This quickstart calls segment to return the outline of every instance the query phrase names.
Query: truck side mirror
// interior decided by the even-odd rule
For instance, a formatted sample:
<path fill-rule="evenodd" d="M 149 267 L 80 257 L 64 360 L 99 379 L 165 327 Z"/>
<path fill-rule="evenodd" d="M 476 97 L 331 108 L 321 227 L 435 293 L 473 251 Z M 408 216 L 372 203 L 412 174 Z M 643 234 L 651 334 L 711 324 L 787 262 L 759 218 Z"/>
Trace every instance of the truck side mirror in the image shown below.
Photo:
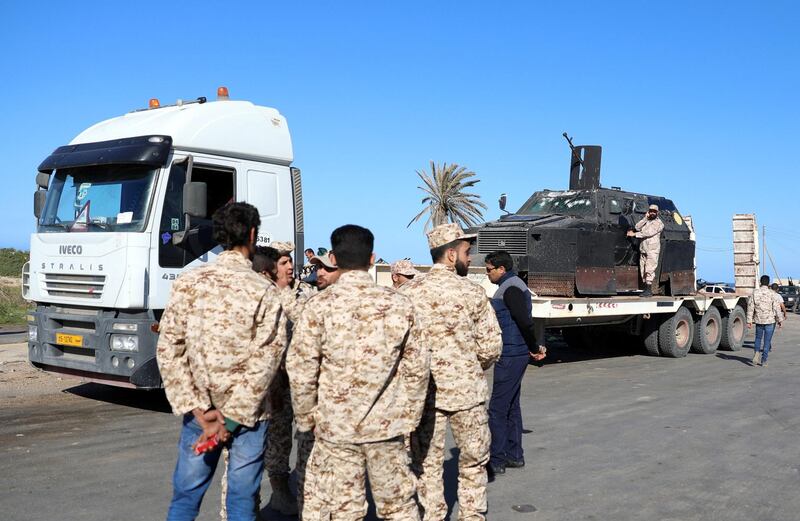
<path fill-rule="evenodd" d="M 500 210 L 505 211 L 507 200 L 507 196 L 504 192 L 500 197 L 498 203 L 499 201 L 499 206 Z"/>
<path fill-rule="evenodd" d="M 43 172 L 38 172 L 36 176 L 36 182 L 37 186 L 44 189 L 48 188 L 50 178 L 50 174 Z"/>
<path fill-rule="evenodd" d="M 34 215 L 38 220 L 41 216 L 44 208 L 46 197 L 46 190 L 38 190 L 34 192 Z"/>
<path fill-rule="evenodd" d="M 207 210 L 207 184 L 204 182 L 187 182 L 183 188 L 183 212 L 191 217 L 206 218 Z"/>

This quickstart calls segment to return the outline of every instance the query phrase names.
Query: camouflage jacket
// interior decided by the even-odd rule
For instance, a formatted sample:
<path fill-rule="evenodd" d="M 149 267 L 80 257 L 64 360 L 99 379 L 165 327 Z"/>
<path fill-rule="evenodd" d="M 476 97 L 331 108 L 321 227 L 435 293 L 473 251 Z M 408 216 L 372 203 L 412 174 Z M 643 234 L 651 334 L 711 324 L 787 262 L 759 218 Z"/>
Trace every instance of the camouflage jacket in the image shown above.
<path fill-rule="evenodd" d="M 416 277 L 402 286 L 402 292 L 412 300 L 431 349 L 431 372 L 436 408 L 449 411 L 465 410 L 486 401 L 489 395 L 488 383 L 484 373 L 500 356 L 502 349 L 501 331 L 495 313 L 483 288 L 442 264 L 435 264 L 428 273 Z"/>
<path fill-rule="evenodd" d="M 283 309 L 290 321 L 297 322 L 302 311 L 304 305 L 307 300 L 319 291 L 316 287 L 302 281 L 296 281 L 294 287 L 289 287 L 281 289 L 277 288 Z"/>
<path fill-rule="evenodd" d="M 207 409 L 214 405 L 226 417 L 246 426 L 266 417 L 265 406 L 266 391 L 281 361 L 286 346 L 286 328 L 281 326 L 282 311 L 275 288 L 252 270 L 250 261 L 235 251 L 226 251 L 220 254 L 216 262 L 185 273 L 173 285 L 171 295 L 160 322 L 160 335 L 157 347 L 157 359 L 167 396 L 174 412 L 182 415 L 196 408 Z"/>
<path fill-rule="evenodd" d="M 664 225 L 660 218 L 656 217 L 652 221 L 645 217 L 635 224 L 636 233 L 635 237 L 642 239 L 640 246 L 640 252 L 651 254 L 657 254 L 660 250 L 660 235 L 664 228 Z"/>
<path fill-rule="evenodd" d="M 747 308 L 747 323 L 766 324 L 781 323 L 783 320 L 783 314 L 779 303 L 775 296 L 776 294 L 767 286 L 761 286 L 753 291 L 752 295 L 748 297 Z"/>
<path fill-rule="evenodd" d="M 413 306 L 407 298 L 390 289 L 377 286 L 367 272 L 349 271 L 342 274 L 337 283 L 309 299 L 294 329 L 294 336 L 286 359 L 295 418 L 299 432 L 314 429 L 316 437 L 339 443 L 361 443 L 384 440 L 413 431 L 420 419 L 426 394 L 430 364 L 427 344 L 421 340 L 421 330 L 416 326 Z"/>

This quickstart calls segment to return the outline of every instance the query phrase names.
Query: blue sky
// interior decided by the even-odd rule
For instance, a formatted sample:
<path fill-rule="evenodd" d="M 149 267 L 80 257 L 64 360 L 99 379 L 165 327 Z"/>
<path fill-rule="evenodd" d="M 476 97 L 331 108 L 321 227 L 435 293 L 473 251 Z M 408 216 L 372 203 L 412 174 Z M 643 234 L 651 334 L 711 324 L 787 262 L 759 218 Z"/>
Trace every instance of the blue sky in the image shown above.
<path fill-rule="evenodd" d="M 535 189 L 567 187 L 569 154 L 560 133 L 567 130 L 577 143 L 603 144 L 603 184 L 672 198 L 682 213 L 693 215 L 698 235 L 698 275 L 708 279 L 733 280 L 731 218 L 733 213 L 756 213 L 780 275 L 800 277 L 800 183 L 793 154 L 798 148 L 800 40 L 797 29 L 798 7 L 792 2 L 532 2 L 506 3 L 464 2 L 267 2 L 53 3 L 31 1 L 6 4 L 0 23 L 0 67 L 3 73 L 0 153 L 4 159 L 3 228 L 0 245 L 26 248 L 33 227 L 32 196 L 36 166 L 47 154 L 95 122 L 145 106 L 151 96 L 165 103 L 205 95 L 212 99 L 218 85 L 228 85 L 232 97 L 278 108 L 288 119 L 294 142 L 295 164 L 303 170 L 308 246 L 327 245 L 329 233 L 337 225 L 351 222 L 369 226 L 377 237 L 376 252 L 387 260 L 410 256 L 420 263 L 429 260 L 421 223 L 405 227 L 421 206 L 415 170 L 426 168 L 430 160 L 461 163 L 479 174 L 478 192 L 489 207 L 486 218 L 498 217 L 497 195 L 508 192 L 510 207 L 517 208 Z"/>

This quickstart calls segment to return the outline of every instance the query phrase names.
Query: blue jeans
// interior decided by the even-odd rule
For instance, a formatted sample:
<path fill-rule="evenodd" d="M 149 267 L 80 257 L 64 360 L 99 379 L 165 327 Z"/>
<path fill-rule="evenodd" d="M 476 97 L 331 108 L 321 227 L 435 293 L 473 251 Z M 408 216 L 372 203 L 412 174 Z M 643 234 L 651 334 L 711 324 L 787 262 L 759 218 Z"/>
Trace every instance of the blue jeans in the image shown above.
<path fill-rule="evenodd" d="M 771 347 L 771 341 L 775 327 L 775 323 L 771 324 L 756 324 L 754 351 L 762 353 L 761 358 L 761 362 L 762 364 L 766 363 Z M 762 345 L 762 337 L 763 339 L 763 348 Z"/>
<path fill-rule="evenodd" d="M 233 436 L 229 446 L 228 488 L 226 505 L 228 518 L 231 521 L 245 520 L 256 521 L 256 508 L 255 499 L 260 487 L 264 467 L 263 462 L 267 441 L 267 421 L 255 423 L 253 428 L 241 426 Z M 184 416 L 182 429 L 178 446 L 178 458 L 173 478 L 174 493 L 167 517 L 167 521 L 193 520 L 197 517 L 203 497 L 209 486 L 221 455 L 220 449 L 196 456 L 191 446 L 203 432 L 191 413 Z"/>
<path fill-rule="evenodd" d="M 508 460 L 523 461 L 522 434 L 523 429 L 520 402 L 521 383 L 529 362 L 529 355 L 525 354 L 521 356 L 501 356 L 495 365 L 492 392 L 489 407 L 489 425 L 491 433 L 490 462 L 494 465 L 504 464 Z"/>

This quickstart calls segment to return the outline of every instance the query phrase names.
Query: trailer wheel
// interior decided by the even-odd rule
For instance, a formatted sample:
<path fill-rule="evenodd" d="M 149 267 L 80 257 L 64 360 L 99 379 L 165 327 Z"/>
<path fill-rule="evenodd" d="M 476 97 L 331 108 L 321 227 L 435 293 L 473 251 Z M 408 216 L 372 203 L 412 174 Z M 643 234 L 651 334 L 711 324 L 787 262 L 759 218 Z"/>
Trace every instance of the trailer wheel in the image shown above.
<path fill-rule="evenodd" d="M 713 354 L 718 348 L 722 335 L 722 323 L 721 316 L 718 309 L 712 306 L 701 316 L 696 319 L 694 326 L 694 332 L 691 350 L 696 353 L 705 354 Z"/>
<path fill-rule="evenodd" d="M 658 338 L 659 349 L 662 355 L 675 358 L 686 356 L 692 344 L 692 340 L 694 329 L 694 325 L 691 313 L 687 308 L 682 307 L 677 310 L 675 314 L 666 319 L 659 327 Z"/>
<path fill-rule="evenodd" d="M 722 334 L 720 342 L 720 347 L 731 351 L 739 351 L 743 346 L 746 328 L 746 317 L 744 309 L 738 304 L 727 316 L 722 318 Z"/>
<path fill-rule="evenodd" d="M 658 335 L 661 319 L 657 314 L 649 319 L 644 321 L 642 328 L 642 340 L 647 353 L 652 356 L 659 356 L 661 355 L 658 344 Z"/>

